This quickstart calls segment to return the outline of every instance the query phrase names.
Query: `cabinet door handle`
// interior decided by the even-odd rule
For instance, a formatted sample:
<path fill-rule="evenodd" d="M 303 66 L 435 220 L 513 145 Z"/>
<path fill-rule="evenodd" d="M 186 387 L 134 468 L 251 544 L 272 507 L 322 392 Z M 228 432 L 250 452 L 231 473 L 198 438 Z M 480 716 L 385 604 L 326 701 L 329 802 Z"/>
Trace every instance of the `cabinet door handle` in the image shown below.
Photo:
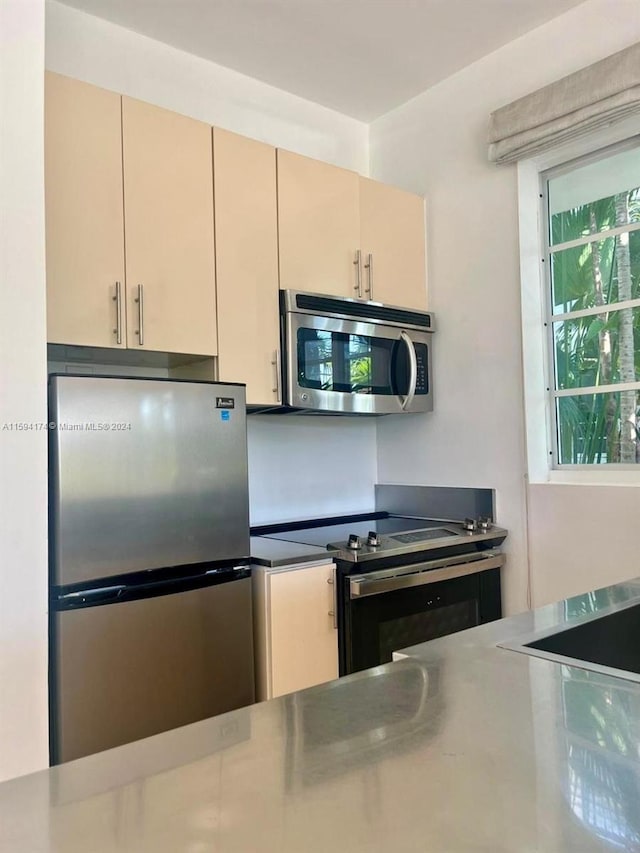
<path fill-rule="evenodd" d="M 138 306 L 138 314 L 139 328 L 136 333 L 138 336 L 138 342 L 141 347 L 144 343 L 144 302 L 143 285 L 138 283 L 137 289 L 138 295 L 134 300 Z"/>
<path fill-rule="evenodd" d="M 116 281 L 115 286 L 115 293 L 113 300 L 116 304 L 116 327 L 113 331 L 116 336 L 116 341 L 119 346 L 122 342 L 122 318 L 121 314 L 122 308 L 121 283 L 122 282 Z"/>
<path fill-rule="evenodd" d="M 361 250 L 357 249 L 355 254 L 355 258 L 353 263 L 356 268 L 356 283 L 354 289 L 359 299 L 362 297 L 362 257 Z"/>
<path fill-rule="evenodd" d="M 373 299 L 373 256 L 371 252 L 367 256 L 367 261 L 364 265 L 364 267 L 367 271 L 368 284 L 368 288 L 365 288 L 365 293 L 368 293 L 369 299 Z"/>
<path fill-rule="evenodd" d="M 331 575 L 327 580 L 327 583 L 332 586 L 333 606 L 332 604 L 333 610 L 328 611 L 328 615 L 333 617 L 333 626 L 336 631 L 338 627 L 337 606 L 337 597 L 336 574 L 336 569 L 334 565 Z"/>
<path fill-rule="evenodd" d="M 275 386 L 271 389 L 276 396 L 277 403 L 281 401 L 281 377 L 280 354 L 280 350 L 278 349 L 274 351 L 271 363 L 274 367 L 275 371 Z"/>

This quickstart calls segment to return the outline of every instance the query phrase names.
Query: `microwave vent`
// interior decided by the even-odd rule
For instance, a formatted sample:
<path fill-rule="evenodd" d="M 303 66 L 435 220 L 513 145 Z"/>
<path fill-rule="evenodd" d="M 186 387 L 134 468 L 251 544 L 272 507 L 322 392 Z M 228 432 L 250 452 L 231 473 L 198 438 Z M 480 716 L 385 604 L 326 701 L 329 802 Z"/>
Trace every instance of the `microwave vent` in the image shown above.
<path fill-rule="evenodd" d="M 298 309 L 326 314 L 331 314 L 370 319 L 426 329 L 432 329 L 432 314 L 387 306 L 377 303 L 334 298 L 297 293 L 295 298 Z"/>

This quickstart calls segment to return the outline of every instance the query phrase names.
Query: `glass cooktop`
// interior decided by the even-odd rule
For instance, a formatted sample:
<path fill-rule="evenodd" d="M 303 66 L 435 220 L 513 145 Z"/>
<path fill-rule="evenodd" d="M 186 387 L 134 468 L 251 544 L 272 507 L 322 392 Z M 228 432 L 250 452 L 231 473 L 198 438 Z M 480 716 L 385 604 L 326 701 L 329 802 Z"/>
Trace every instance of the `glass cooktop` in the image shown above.
<path fill-rule="evenodd" d="M 435 532 L 430 536 L 425 531 L 431 528 L 440 528 L 448 522 L 423 519 L 396 517 L 354 521 L 299 530 L 294 530 L 277 533 L 266 534 L 266 538 L 275 539 L 316 546 L 325 547 L 330 543 L 346 542 L 351 534 L 359 535 L 365 541 L 369 532 L 374 531 L 381 535 L 392 536 L 405 543 L 423 541 L 436 536 Z M 438 531 L 437 538 L 457 535 L 447 531 Z M 405 534 L 401 537 L 393 534 Z"/>

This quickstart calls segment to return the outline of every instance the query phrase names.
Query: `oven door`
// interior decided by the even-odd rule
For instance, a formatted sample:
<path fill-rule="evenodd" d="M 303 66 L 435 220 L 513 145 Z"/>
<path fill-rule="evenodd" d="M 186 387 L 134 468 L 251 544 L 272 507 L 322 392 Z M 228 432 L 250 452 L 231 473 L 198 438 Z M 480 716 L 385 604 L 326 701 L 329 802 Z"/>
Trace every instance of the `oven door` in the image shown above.
<path fill-rule="evenodd" d="M 385 414 L 432 411 L 430 340 L 431 333 L 374 323 L 310 314 L 287 312 L 285 316 L 287 404 L 300 408 L 342 413 Z"/>
<path fill-rule="evenodd" d="M 340 658 L 340 674 L 344 675 L 391 661 L 393 652 L 442 636 L 501 618 L 500 569 L 504 562 L 504 555 L 494 551 L 485 551 L 343 577 L 343 604 Z"/>

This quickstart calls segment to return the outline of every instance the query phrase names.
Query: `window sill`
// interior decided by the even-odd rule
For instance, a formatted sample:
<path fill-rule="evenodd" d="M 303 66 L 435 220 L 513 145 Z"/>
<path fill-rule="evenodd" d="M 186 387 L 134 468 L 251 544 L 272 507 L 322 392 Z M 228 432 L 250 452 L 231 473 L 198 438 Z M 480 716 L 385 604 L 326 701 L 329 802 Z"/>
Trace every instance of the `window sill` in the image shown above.
<path fill-rule="evenodd" d="M 546 479 L 537 478 L 529 480 L 531 485 L 572 485 L 640 487 L 640 464 L 637 470 L 633 468 L 610 470 L 598 468 L 585 468 L 580 470 L 558 469 L 549 470 Z"/>

